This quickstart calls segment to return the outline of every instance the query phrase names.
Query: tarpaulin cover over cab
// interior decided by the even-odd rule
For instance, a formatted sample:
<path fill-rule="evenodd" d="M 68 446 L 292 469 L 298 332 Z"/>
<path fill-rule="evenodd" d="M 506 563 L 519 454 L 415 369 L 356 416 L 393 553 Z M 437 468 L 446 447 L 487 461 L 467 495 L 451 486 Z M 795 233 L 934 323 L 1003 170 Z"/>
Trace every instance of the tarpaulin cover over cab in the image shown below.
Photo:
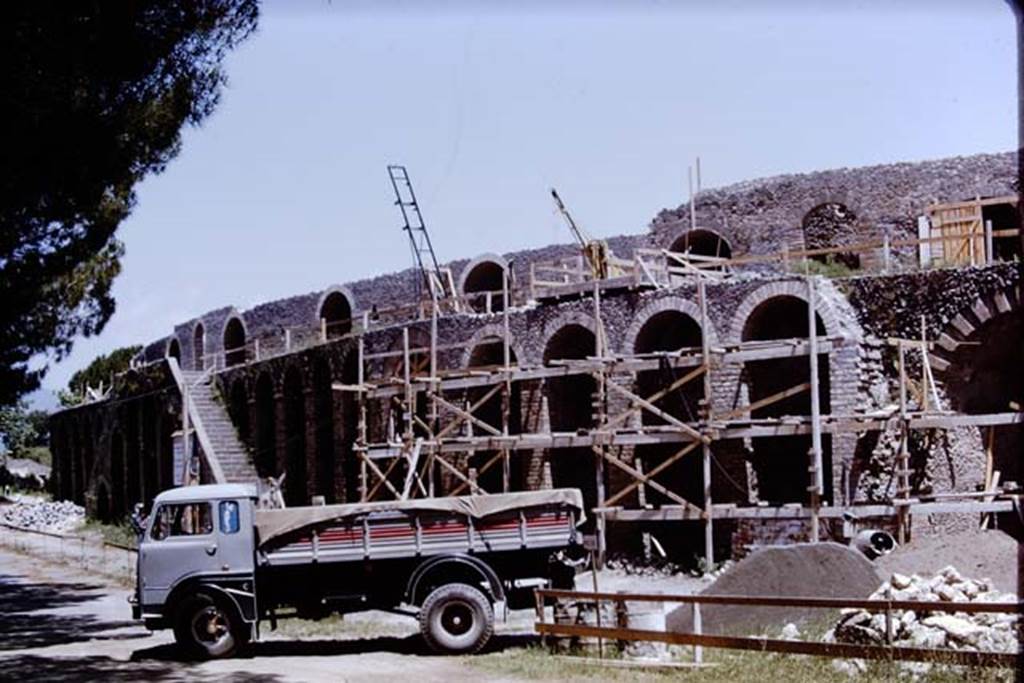
<path fill-rule="evenodd" d="M 260 544 L 266 544 L 277 538 L 302 528 L 370 513 L 391 512 L 440 512 L 467 516 L 477 520 L 508 511 L 547 506 L 566 506 L 574 508 L 578 524 L 585 519 L 582 496 L 578 489 L 553 489 L 548 490 L 512 493 L 417 499 L 401 501 L 395 500 L 323 506 L 310 506 L 281 509 L 257 510 L 254 516 Z"/>

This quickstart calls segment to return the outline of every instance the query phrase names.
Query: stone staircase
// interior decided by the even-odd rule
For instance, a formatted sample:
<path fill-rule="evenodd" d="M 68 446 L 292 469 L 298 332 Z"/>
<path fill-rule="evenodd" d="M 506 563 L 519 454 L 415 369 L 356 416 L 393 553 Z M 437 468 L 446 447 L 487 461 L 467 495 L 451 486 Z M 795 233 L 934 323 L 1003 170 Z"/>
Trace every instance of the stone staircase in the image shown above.
<path fill-rule="evenodd" d="M 220 465 L 227 483 L 254 483 L 257 479 L 257 474 L 247 450 L 239 438 L 235 427 L 224 404 L 220 400 L 210 376 L 200 382 L 203 373 L 198 371 L 183 371 L 182 375 L 190 387 L 192 401 L 200 423 L 211 443 L 214 455 Z"/>

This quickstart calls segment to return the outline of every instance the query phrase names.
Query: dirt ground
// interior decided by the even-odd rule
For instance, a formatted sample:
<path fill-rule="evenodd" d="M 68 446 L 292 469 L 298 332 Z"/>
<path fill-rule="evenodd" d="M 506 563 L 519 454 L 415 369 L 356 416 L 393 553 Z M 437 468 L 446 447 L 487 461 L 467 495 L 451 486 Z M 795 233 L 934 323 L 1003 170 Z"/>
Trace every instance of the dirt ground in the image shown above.
<path fill-rule="evenodd" d="M 980 530 L 931 536 L 922 535 L 915 538 L 909 543 L 899 547 L 890 555 L 875 561 L 879 574 L 886 578 L 894 572 L 908 574 L 930 575 L 951 564 L 963 575 L 970 578 L 990 578 L 1000 591 L 1018 593 L 1018 571 L 1020 546 L 1014 538 L 998 530 Z"/>

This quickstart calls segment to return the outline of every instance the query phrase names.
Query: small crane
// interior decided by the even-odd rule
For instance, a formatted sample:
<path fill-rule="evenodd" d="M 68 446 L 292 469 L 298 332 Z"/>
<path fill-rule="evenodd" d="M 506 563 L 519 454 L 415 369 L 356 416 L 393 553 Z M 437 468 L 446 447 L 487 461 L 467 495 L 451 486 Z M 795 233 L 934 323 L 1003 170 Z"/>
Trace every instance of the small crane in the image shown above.
<path fill-rule="evenodd" d="M 579 244 L 584 257 L 589 264 L 594 279 L 605 279 L 609 276 L 611 251 L 606 241 L 592 239 L 577 225 L 555 189 L 551 188 L 551 194 L 559 212 L 563 216 L 575 238 Z"/>

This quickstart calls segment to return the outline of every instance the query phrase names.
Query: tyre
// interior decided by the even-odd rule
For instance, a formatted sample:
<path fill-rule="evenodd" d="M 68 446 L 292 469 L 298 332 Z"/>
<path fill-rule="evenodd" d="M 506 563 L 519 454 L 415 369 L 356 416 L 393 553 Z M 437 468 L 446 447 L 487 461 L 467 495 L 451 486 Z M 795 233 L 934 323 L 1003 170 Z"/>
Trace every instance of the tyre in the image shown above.
<path fill-rule="evenodd" d="M 188 655 L 198 659 L 210 659 L 230 657 L 246 640 L 244 627 L 234 610 L 224 606 L 206 594 L 197 594 L 184 600 L 178 610 L 174 628 L 175 639 Z"/>
<path fill-rule="evenodd" d="M 494 616 L 491 604 L 480 590 L 465 584 L 446 584 L 432 591 L 425 600 L 419 612 L 419 622 L 422 636 L 433 651 L 445 654 L 473 654 L 483 648 L 493 634 Z"/>

